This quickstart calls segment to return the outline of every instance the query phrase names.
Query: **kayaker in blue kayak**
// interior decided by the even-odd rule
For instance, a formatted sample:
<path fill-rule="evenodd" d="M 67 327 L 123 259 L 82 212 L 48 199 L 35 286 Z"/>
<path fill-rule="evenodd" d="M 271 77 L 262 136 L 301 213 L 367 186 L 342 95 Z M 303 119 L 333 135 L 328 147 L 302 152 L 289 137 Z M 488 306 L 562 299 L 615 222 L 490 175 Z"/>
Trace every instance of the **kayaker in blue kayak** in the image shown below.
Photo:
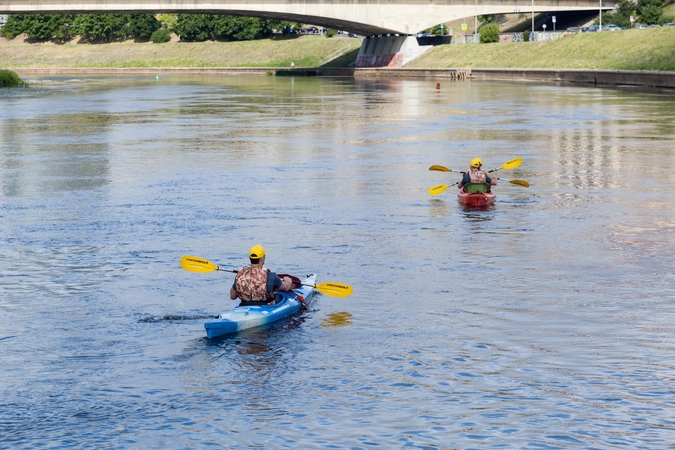
<path fill-rule="evenodd" d="M 481 158 L 474 158 L 470 163 L 470 168 L 469 172 L 465 172 L 462 179 L 458 185 L 458 189 L 463 189 L 464 186 L 470 183 L 486 183 L 490 185 L 497 185 L 497 179 L 489 177 L 488 172 L 481 170 L 482 164 Z"/>
<path fill-rule="evenodd" d="M 283 280 L 275 273 L 263 268 L 265 260 L 265 251 L 263 247 L 259 245 L 254 245 L 249 252 L 250 267 L 246 266 L 238 271 L 233 284 L 230 290 L 230 298 L 233 300 L 240 299 L 242 305 L 257 304 L 264 304 L 275 305 L 275 291 L 290 291 L 293 285 L 291 277 L 285 276 Z"/>

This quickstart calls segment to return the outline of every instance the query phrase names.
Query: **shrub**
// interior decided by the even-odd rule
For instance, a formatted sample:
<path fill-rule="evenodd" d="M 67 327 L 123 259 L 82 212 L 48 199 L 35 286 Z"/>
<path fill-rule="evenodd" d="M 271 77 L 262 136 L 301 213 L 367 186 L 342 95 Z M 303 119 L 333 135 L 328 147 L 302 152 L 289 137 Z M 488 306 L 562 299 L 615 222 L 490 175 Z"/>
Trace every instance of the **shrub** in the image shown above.
<path fill-rule="evenodd" d="M 0 70 L 0 87 L 14 87 L 25 86 L 25 84 L 15 72 L 8 70 Z"/>
<path fill-rule="evenodd" d="M 169 42 L 171 38 L 169 29 L 160 29 L 153 32 L 150 38 L 152 42 L 157 44 Z"/>
<path fill-rule="evenodd" d="M 530 31 L 526 30 L 523 33 L 523 41 L 525 42 L 529 42 L 530 38 Z"/>
<path fill-rule="evenodd" d="M 329 28 L 326 30 L 325 37 L 329 38 L 334 36 L 337 34 L 337 30 Z"/>
<path fill-rule="evenodd" d="M 499 25 L 496 23 L 490 23 L 481 27 L 479 31 L 480 35 L 480 43 L 494 43 L 499 41 Z"/>

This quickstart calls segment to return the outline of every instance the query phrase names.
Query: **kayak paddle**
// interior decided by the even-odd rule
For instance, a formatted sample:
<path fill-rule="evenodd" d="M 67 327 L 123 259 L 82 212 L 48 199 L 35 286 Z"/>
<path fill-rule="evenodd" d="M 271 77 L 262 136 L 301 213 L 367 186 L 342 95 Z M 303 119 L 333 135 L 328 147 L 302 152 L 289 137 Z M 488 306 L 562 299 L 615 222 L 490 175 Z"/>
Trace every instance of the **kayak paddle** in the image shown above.
<path fill-rule="evenodd" d="M 455 183 L 451 185 L 439 185 L 428 189 L 428 193 L 433 196 L 439 195 L 449 188 L 449 187 L 457 185 L 459 183 Z"/>
<path fill-rule="evenodd" d="M 452 172 L 452 170 L 444 166 L 438 165 L 433 165 L 428 169 L 431 171 L 437 171 L 448 172 Z"/>
<path fill-rule="evenodd" d="M 514 169 L 518 167 L 522 164 L 522 158 L 516 158 L 503 164 L 500 168 L 493 169 L 487 172 L 491 173 L 501 169 Z M 441 165 L 433 165 L 428 169 L 431 171 L 451 172 L 453 170 Z M 465 173 L 464 171 L 460 173 Z"/>
<path fill-rule="evenodd" d="M 516 158 L 514 159 L 509 161 L 503 164 L 500 168 L 496 168 L 489 171 L 487 172 L 490 173 L 497 171 L 501 169 L 514 169 L 518 167 L 522 164 L 522 158 Z"/>
<path fill-rule="evenodd" d="M 505 181 L 515 185 L 523 186 L 524 187 L 529 188 L 530 184 L 526 181 L 520 180 L 508 180 L 501 178 L 496 178 L 501 181 Z"/>
<path fill-rule="evenodd" d="M 519 157 L 506 162 L 499 168 L 493 169 L 487 172 L 491 173 L 501 169 L 513 169 L 519 167 L 522 163 L 522 158 Z M 441 194 L 450 187 L 458 184 L 458 182 L 451 185 L 440 185 L 428 189 L 428 193 L 433 196 Z M 452 170 L 442 165 L 433 165 L 428 169 L 431 171 L 452 172 Z M 506 181 L 510 183 L 526 187 L 529 187 L 529 183 L 521 180 L 508 180 L 497 178 L 499 180 Z M 459 172 L 463 174 L 466 172 Z"/>
<path fill-rule="evenodd" d="M 213 263 L 203 258 L 192 256 L 183 256 L 180 261 L 181 267 L 187 271 L 203 273 L 214 271 L 222 271 L 234 273 L 239 272 L 235 270 L 222 269 Z M 339 298 L 345 298 L 352 294 L 353 288 L 350 286 L 345 284 L 334 282 L 327 282 L 318 285 L 312 284 L 301 284 L 305 286 L 310 286 L 316 289 L 323 294 Z"/>

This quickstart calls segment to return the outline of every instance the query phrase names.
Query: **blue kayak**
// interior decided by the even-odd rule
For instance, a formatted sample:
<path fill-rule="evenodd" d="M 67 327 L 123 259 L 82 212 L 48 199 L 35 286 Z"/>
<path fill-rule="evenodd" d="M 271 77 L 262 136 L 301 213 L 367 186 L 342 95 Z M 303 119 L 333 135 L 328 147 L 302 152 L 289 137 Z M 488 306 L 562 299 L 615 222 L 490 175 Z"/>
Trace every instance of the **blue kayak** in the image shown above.
<path fill-rule="evenodd" d="M 220 315 L 215 319 L 204 322 L 208 339 L 234 333 L 243 330 L 271 323 L 289 316 L 301 310 L 303 306 L 303 300 L 306 305 L 313 296 L 316 274 L 308 275 L 305 280 L 301 280 L 302 284 L 294 283 L 297 287 L 288 292 L 277 292 L 275 305 L 238 306 Z"/>

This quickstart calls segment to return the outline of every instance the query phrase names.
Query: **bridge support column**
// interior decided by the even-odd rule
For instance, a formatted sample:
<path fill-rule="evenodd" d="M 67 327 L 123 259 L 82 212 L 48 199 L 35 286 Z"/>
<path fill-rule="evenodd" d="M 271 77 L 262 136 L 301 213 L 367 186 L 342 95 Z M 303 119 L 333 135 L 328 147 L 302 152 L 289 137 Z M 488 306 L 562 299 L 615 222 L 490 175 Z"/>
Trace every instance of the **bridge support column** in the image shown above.
<path fill-rule="evenodd" d="M 387 35 L 389 36 L 379 36 L 364 38 L 356 60 L 356 67 L 401 67 L 421 55 L 433 46 L 419 46 L 416 36 Z"/>

